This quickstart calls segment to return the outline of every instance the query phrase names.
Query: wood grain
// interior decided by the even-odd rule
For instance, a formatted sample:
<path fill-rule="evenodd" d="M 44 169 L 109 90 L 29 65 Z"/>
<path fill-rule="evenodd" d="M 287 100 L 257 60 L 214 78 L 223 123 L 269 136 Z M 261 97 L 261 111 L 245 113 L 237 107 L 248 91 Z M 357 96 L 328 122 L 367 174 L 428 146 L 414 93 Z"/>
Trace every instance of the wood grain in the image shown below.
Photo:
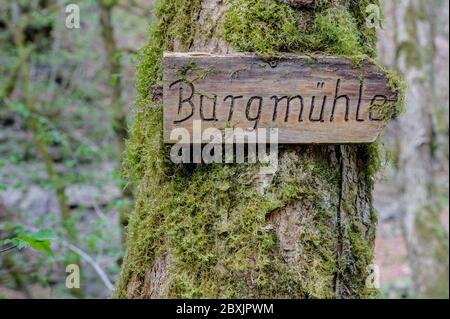
<path fill-rule="evenodd" d="M 164 143 L 177 143 L 169 138 L 172 130 L 178 128 L 185 128 L 192 134 L 193 120 L 202 120 L 202 130 L 213 127 L 221 130 L 228 127 L 248 129 L 263 128 L 279 128 L 279 144 L 332 144 L 369 143 L 375 141 L 386 124 L 375 110 L 380 103 L 390 108 L 397 98 L 396 94 L 388 90 L 386 74 L 377 66 L 365 61 L 358 67 L 353 66 L 352 62 L 343 58 L 327 57 L 287 56 L 282 58 L 266 59 L 247 54 L 215 55 L 204 53 L 165 53 L 163 61 L 164 74 L 163 80 L 164 128 Z"/>

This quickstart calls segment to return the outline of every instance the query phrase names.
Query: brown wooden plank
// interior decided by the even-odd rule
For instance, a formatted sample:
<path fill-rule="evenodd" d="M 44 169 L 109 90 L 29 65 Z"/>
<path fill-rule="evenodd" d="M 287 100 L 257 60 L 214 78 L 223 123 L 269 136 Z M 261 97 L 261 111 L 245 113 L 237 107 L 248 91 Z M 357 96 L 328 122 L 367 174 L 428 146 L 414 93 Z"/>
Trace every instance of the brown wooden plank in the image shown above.
<path fill-rule="evenodd" d="M 354 67 L 350 61 L 344 58 L 328 57 L 313 58 L 304 56 L 291 56 L 269 60 L 250 55 L 239 54 L 229 55 L 215 55 L 204 53 L 165 53 L 163 63 L 164 142 L 169 143 L 178 142 L 170 139 L 170 132 L 176 128 L 185 128 L 192 134 L 193 120 L 202 120 L 202 129 L 213 127 L 222 130 L 227 127 L 250 129 L 259 128 L 279 128 L 279 144 L 326 144 L 367 143 L 375 141 L 385 124 L 373 110 L 372 104 L 396 101 L 396 94 L 389 92 L 386 76 L 379 67 L 365 61 L 361 67 Z M 289 109 L 287 100 L 291 100 Z"/>

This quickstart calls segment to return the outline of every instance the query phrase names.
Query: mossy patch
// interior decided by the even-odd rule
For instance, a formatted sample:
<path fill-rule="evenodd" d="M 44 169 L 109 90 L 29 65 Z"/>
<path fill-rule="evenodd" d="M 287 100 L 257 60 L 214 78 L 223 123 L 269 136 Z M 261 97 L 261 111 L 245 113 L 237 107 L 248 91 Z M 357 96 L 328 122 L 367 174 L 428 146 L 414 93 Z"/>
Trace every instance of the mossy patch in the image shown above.
<path fill-rule="evenodd" d="M 174 0 L 170 1 L 162 0 L 157 0 L 155 7 L 155 15 L 158 20 L 158 22 L 150 26 L 148 43 L 139 53 L 140 60 L 137 69 L 136 88 L 138 92 L 138 98 L 137 103 L 140 107 L 150 104 L 151 91 L 151 87 L 159 82 L 162 77 L 161 61 L 164 50 L 172 51 L 176 41 L 184 50 L 188 50 L 192 44 L 197 30 L 195 27 L 201 7 L 202 0 Z"/>
<path fill-rule="evenodd" d="M 272 55 L 284 52 L 297 52 L 301 53 L 312 52 L 318 52 L 341 55 L 365 54 L 370 56 L 374 55 L 373 45 L 366 45 L 366 40 L 369 36 L 361 31 L 361 24 L 349 11 L 346 7 L 339 5 L 331 5 L 324 1 L 312 11 L 298 11 L 276 0 L 228 0 L 229 8 L 225 14 L 223 32 L 225 40 L 240 51 L 256 52 L 260 55 Z M 371 38 L 374 43 L 374 32 L 370 32 Z"/>
<path fill-rule="evenodd" d="M 389 90 L 393 95 L 391 99 L 379 104 L 375 104 L 370 107 L 370 111 L 377 115 L 376 117 L 387 123 L 394 119 L 398 118 L 401 114 L 405 112 L 406 106 L 406 92 L 408 87 L 407 83 L 403 78 L 397 71 L 393 70 L 389 70 L 382 67 L 383 71 L 386 73 L 387 79 L 387 86 Z"/>
<path fill-rule="evenodd" d="M 336 270 L 335 247 L 336 241 L 332 215 L 336 209 L 337 199 L 326 198 L 338 184 L 338 173 L 322 159 L 304 158 L 298 161 L 287 161 L 265 194 L 259 192 L 254 177 L 259 169 L 258 165 L 207 165 L 194 169 L 189 166 L 172 164 L 168 160 L 168 148 L 162 144 L 161 106 L 155 109 L 143 110 L 137 114 L 132 134 L 133 142 L 128 144 L 128 156 L 125 164 L 132 176 L 140 180 L 137 195 L 136 208 L 130 220 L 129 244 L 124 268 L 116 296 L 124 298 L 131 275 L 144 278 L 157 257 L 169 252 L 171 256 L 171 283 L 168 293 L 170 297 L 196 298 L 213 297 L 271 297 L 275 296 L 294 297 L 332 297 L 333 276 Z M 282 257 L 275 232 L 265 229 L 270 214 L 295 202 L 310 208 L 311 226 L 298 233 L 305 259 L 299 260 L 295 267 L 289 269 Z"/>
<path fill-rule="evenodd" d="M 408 84 L 404 79 L 397 71 L 393 70 L 389 70 L 385 69 L 387 75 L 388 81 L 388 87 L 390 91 L 396 94 L 397 100 L 393 106 L 391 113 L 385 113 L 385 118 L 390 119 L 396 118 L 406 111 L 406 93 L 408 88 Z"/>
<path fill-rule="evenodd" d="M 315 36 L 316 46 L 321 51 L 331 53 L 346 55 L 355 55 L 364 53 L 364 47 L 361 43 L 360 39 L 361 35 L 359 31 L 355 20 L 352 15 L 348 11 L 341 7 L 332 7 L 320 14 L 319 13 L 315 19 L 315 27 L 317 35 Z"/>
<path fill-rule="evenodd" d="M 296 12 L 287 5 L 281 4 L 275 0 L 236 0 L 232 1 L 228 1 L 229 7 L 225 14 L 224 25 L 224 37 L 227 42 L 241 51 L 254 52 L 263 55 L 269 55 L 278 52 L 285 52 L 299 49 L 300 47 L 308 48 L 309 44 L 309 40 L 298 26 L 298 18 Z"/>

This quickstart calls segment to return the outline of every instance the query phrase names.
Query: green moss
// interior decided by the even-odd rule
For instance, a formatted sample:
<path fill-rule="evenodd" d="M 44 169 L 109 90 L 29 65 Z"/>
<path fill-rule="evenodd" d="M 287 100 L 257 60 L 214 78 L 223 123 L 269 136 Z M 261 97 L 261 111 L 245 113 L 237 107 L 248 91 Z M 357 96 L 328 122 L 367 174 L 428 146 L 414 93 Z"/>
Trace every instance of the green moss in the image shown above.
<path fill-rule="evenodd" d="M 157 0 L 155 7 L 155 15 L 159 22 L 151 25 L 149 33 L 149 40 L 146 46 L 139 51 L 140 62 L 137 68 L 136 88 L 139 95 L 137 102 L 138 106 L 144 106 L 149 104 L 151 95 L 151 88 L 161 80 L 162 76 L 161 65 L 163 50 L 172 50 L 175 42 L 179 43 L 182 49 L 187 50 L 192 45 L 196 31 L 195 25 L 201 8 L 201 0 L 171 0 L 173 1 Z"/>
<path fill-rule="evenodd" d="M 214 68 L 202 68 L 198 66 L 193 62 L 190 62 L 190 63 L 178 70 L 177 71 L 176 73 L 179 78 L 187 82 L 191 83 L 204 79 L 208 76 L 217 73 L 217 70 Z"/>
<path fill-rule="evenodd" d="M 159 17 L 159 28 L 162 33 L 159 35 L 162 37 L 163 43 L 171 43 L 172 45 L 175 41 L 179 42 L 186 50 L 192 45 L 197 29 L 194 27 L 197 23 L 198 15 L 201 9 L 202 0 L 174 0 L 168 1 L 162 0 L 158 0 L 156 5 L 155 14 L 158 19 Z"/>
<path fill-rule="evenodd" d="M 232 298 L 244 296 L 252 298 L 277 296 L 307 298 L 332 298 L 333 278 L 336 271 L 335 249 L 336 237 L 333 227 L 333 213 L 336 209 L 337 197 L 331 200 L 323 195 L 331 193 L 338 183 L 337 173 L 324 160 L 303 158 L 303 160 L 286 162 L 265 195 L 260 193 L 252 178 L 258 171 L 258 166 L 238 165 L 210 165 L 192 170 L 188 166 L 174 165 L 166 161 L 168 153 L 161 141 L 161 108 L 139 112 L 134 126 L 140 128 L 133 132 L 133 143 L 129 144 L 128 167 L 143 178 L 138 189 L 136 208 L 130 220 L 129 244 L 124 268 L 116 296 L 125 297 L 127 284 L 131 278 L 144 278 L 156 258 L 170 251 L 172 263 L 171 268 L 172 277 L 168 293 L 170 297 L 183 298 L 225 297 Z M 311 219 L 310 227 L 303 229 L 297 234 L 304 257 L 289 268 L 283 258 L 275 232 L 264 228 L 271 214 L 295 202 L 306 206 Z"/>
<path fill-rule="evenodd" d="M 323 2 L 310 12 L 298 11 L 285 4 L 281 4 L 275 0 L 229 0 L 229 8 L 225 14 L 223 27 L 225 40 L 233 46 L 241 51 L 255 52 L 261 55 L 273 55 L 282 52 L 323 52 L 331 54 L 348 55 L 366 54 L 370 56 L 374 56 L 376 40 L 375 32 L 366 30 L 364 18 L 364 24 L 354 17 L 346 7 L 328 4 L 328 2 Z M 352 2 L 352 8 L 356 11 L 356 5 Z M 369 37 L 371 44 L 367 45 Z"/>
<path fill-rule="evenodd" d="M 315 36 L 316 46 L 320 51 L 345 55 L 355 55 L 365 53 L 364 47 L 361 43 L 360 37 L 361 37 L 356 21 L 349 11 L 342 7 L 333 7 L 317 15 L 315 19 L 315 27 L 317 35 Z"/>
<path fill-rule="evenodd" d="M 374 178 L 381 164 L 379 143 L 374 143 L 345 148 L 347 158 L 351 161 L 356 161 L 360 164 L 363 163 L 367 166 L 361 165 L 357 165 L 358 169 L 348 173 L 354 176 L 348 180 L 343 180 L 342 190 L 340 204 L 339 227 L 340 231 L 339 240 L 339 245 L 341 249 L 338 260 L 338 269 L 337 286 L 339 290 L 337 294 L 342 297 L 351 297 L 350 291 L 359 291 L 359 298 L 374 298 L 377 294 L 377 290 L 369 288 L 366 284 L 366 280 L 370 274 L 369 270 L 373 264 L 373 246 L 375 239 L 375 226 L 377 222 L 377 215 L 371 204 L 371 200 L 370 194 L 365 209 L 363 204 L 355 201 L 355 194 L 369 194 L 373 188 Z"/>
<path fill-rule="evenodd" d="M 416 4 L 412 3 L 409 4 L 406 10 L 406 13 L 404 17 L 404 22 L 408 36 L 408 39 L 400 43 L 397 48 L 396 57 L 398 60 L 401 55 L 404 55 L 406 64 L 408 67 L 412 67 L 421 68 L 426 62 L 426 56 L 423 55 L 420 49 L 420 42 L 417 27 L 418 21 L 426 19 L 426 10 L 424 6 L 425 5 L 423 1 Z"/>
<path fill-rule="evenodd" d="M 348 247 L 350 251 L 343 254 L 344 258 L 341 262 L 343 266 L 341 273 L 345 274 L 344 280 L 345 282 L 345 286 L 354 289 L 358 289 L 358 287 L 363 287 L 361 294 L 361 298 L 374 298 L 377 294 L 376 289 L 368 287 L 366 283 L 369 274 L 369 270 L 373 263 L 374 254 L 372 246 L 374 242 L 375 237 L 367 238 L 367 226 L 357 219 L 353 220 L 345 227 L 346 229 L 344 240 L 349 242 L 343 247 Z M 375 213 L 372 214 L 376 217 Z"/>
<path fill-rule="evenodd" d="M 379 0 L 348 0 L 347 3 L 348 8 L 355 20 L 360 34 L 360 39 L 361 43 L 364 47 L 364 51 L 367 55 L 372 57 L 376 57 L 377 49 L 377 33 L 375 28 L 372 28 L 367 25 L 367 21 L 368 15 L 367 8 L 372 5 L 380 8 L 380 20 L 379 22 L 381 26 L 384 19 L 382 10 L 381 5 Z"/>
<path fill-rule="evenodd" d="M 382 104 L 375 104 L 370 107 L 370 111 L 374 112 L 376 116 L 386 123 L 386 124 L 392 120 L 398 118 L 405 111 L 406 107 L 406 92 L 408 87 L 407 83 L 403 78 L 397 71 L 393 70 L 389 70 L 382 67 L 382 68 L 386 75 L 387 79 L 387 86 L 389 90 L 393 94 L 393 98 L 389 100 Z"/>
<path fill-rule="evenodd" d="M 281 209 L 300 203 L 303 210 L 304 219 L 308 221 L 308 227 L 301 227 L 297 239 L 301 246 L 301 260 L 296 260 L 295 264 L 291 265 L 290 271 L 294 271 L 294 274 L 290 274 L 291 279 L 296 278 L 302 282 L 300 286 L 303 292 L 303 297 L 312 298 L 333 298 L 334 277 L 337 270 L 336 252 L 335 250 L 337 239 L 334 222 L 334 213 L 337 209 L 339 199 L 337 195 L 333 198 L 327 198 L 325 194 L 333 194 L 333 190 L 339 188 L 339 172 L 324 160 L 317 158 L 311 159 L 306 154 L 307 158 L 285 162 L 275 177 L 268 191 L 268 195 L 277 209 Z M 295 272 L 300 273 L 299 277 Z"/>
<path fill-rule="evenodd" d="M 405 61 L 407 66 L 412 67 L 420 68 L 422 65 L 422 59 L 420 51 L 415 43 L 411 41 L 404 41 L 398 45 L 396 52 L 396 59 L 398 60 L 401 55 L 405 55 Z"/>
<path fill-rule="evenodd" d="M 397 71 L 393 70 L 389 70 L 385 70 L 387 76 L 388 82 L 388 86 L 389 90 L 397 95 L 397 100 L 394 105 L 393 109 L 393 113 L 389 114 L 385 114 L 385 117 L 392 119 L 397 117 L 404 113 L 406 109 L 406 93 L 408 88 L 408 84 L 404 79 Z"/>
<path fill-rule="evenodd" d="M 368 185 L 373 186 L 375 182 L 376 175 L 380 170 L 382 168 L 383 164 L 381 153 L 382 151 L 382 147 L 381 143 L 379 139 L 373 143 L 361 145 L 358 146 L 358 158 L 365 163 L 367 163 L 366 168 L 366 181 Z"/>
<path fill-rule="evenodd" d="M 295 50 L 302 47 L 308 48 L 308 41 L 298 26 L 297 16 L 296 12 L 287 5 L 281 4 L 275 0 L 235 0 L 229 1 L 229 7 L 225 15 L 224 24 L 224 39 L 233 46 L 241 51 L 256 52 L 262 55 L 269 55 L 278 52 L 283 52 Z"/>
<path fill-rule="evenodd" d="M 156 85 L 162 77 L 161 63 L 164 46 L 161 36 L 160 27 L 153 25 L 149 33 L 152 40 L 143 48 L 139 52 L 140 61 L 137 68 L 136 84 L 135 85 L 138 93 L 137 106 L 142 107 L 150 104 L 152 86 Z"/>

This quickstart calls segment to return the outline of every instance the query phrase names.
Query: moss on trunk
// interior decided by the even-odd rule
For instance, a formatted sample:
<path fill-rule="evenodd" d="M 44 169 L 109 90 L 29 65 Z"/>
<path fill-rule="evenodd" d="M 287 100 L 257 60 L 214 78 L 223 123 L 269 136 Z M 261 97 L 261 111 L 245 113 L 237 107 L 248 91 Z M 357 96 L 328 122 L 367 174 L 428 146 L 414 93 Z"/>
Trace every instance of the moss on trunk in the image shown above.
<path fill-rule="evenodd" d="M 131 137 L 127 144 L 126 175 L 137 186 L 136 207 L 130 219 L 127 252 L 115 297 L 122 298 L 163 298 L 167 297 L 208 298 L 226 297 L 321 298 L 356 298 L 372 296 L 377 292 L 366 287 L 367 270 L 372 261 L 376 219 L 371 197 L 374 176 L 380 165 L 378 145 L 342 146 L 280 146 L 279 155 L 280 167 L 263 192 L 258 184 L 259 165 L 175 165 L 170 162 L 168 148 L 162 142 L 162 107 L 154 91 L 162 76 L 161 59 L 163 50 L 204 50 L 213 47 L 216 52 L 249 51 L 262 55 L 277 55 L 290 52 L 374 57 L 376 40 L 374 31 L 365 27 L 365 6 L 379 1 L 316 1 L 316 5 L 295 9 L 279 0 L 233 0 L 225 2 L 212 0 L 160 0 L 156 10 L 158 22 L 151 27 L 148 45 L 142 49 L 137 81 L 139 111 L 131 128 Z"/>

